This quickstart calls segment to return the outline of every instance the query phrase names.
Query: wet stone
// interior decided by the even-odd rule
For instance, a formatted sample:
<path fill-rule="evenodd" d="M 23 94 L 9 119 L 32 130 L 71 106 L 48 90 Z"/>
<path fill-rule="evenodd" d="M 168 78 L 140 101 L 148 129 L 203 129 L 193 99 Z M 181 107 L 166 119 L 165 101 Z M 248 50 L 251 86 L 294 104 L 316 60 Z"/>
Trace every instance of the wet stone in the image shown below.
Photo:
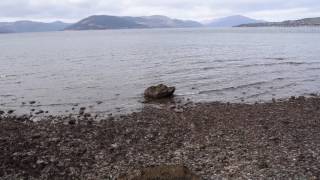
<path fill-rule="evenodd" d="M 79 111 L 79 114 L 82 115 L 83 115 L 86 109 L 85 107 L 81 107 Z"/>
<path fill-rule="evenodd" d="M 29 104 L 31 104 L 31 105 L 36 103 L 36 101 L 30 101 Z"/>
<path fill-rule="evenodd" d="M 12 114 L 16 111 L 12 110 L 8 110 L 7 112 L 8 114 Z"/>
<path fill-rule="evenodd" d="M 0 179 L 136 179 L 263 179 L 289 179 L 296 174 L 301 174 L 307 179 L 318 177 L 320 168 L 319 159 L 319 110 L 320 98 L 311 97 L 301 101 L 279 100 L 275 103 L 246 104 L 236 103 L 197 103 L 192 106 L 176 105 L 176 108 L 185 109 L 180 115 L 169 109 L 170 104 L 164 105 L 160 108 L 145 106 L 141 111 L 121 116 L 116 114 L 116 119 L 107 120 L 108 116 L 104 116 L 100 121 L 96 121 L 72 114 L 65 116 L 52 116 L 32 118 L 28 115 L 20 120 L 18 116 L 0 116 Z"/>
<path fill-rule="evenodd" d="M 177 113 L 183 113 L 184 110 L 181 108 L 177 108 L 173 110 Z"/>
<path fill-rule="evenodd" d="M 102 101 L 97 101 L 96 103 L 99 105 L 103 103 Z"/>
<path fill-rule="evenodd" d="M 75 125 L 76 124 L 76 120 L 72 119 L 68 121 L 68 124 L 71 125 Z"/>
<path fill-rule="evenodd" d="M 165 85 L 161 84 L 158 84 L 160 85 L 150 87 L 145 90 L 144 95 L 146 98 L 155 99 L 160 99 L 165 98 L 172 97 L 175 91 L 175 87 L 169 87 Z"/>
<path fill-rule="evenodd" d="M 86 113 L 85 112 L 84 117 L 88 117 L 86 118 L 91 117 L 91 114 L 90 113 Z"/>
<path fill-rule="evenodd" d="M 42 110 L 40 110 L 35 113 L 36 115 L 43 114 L 45 112 Z"/>

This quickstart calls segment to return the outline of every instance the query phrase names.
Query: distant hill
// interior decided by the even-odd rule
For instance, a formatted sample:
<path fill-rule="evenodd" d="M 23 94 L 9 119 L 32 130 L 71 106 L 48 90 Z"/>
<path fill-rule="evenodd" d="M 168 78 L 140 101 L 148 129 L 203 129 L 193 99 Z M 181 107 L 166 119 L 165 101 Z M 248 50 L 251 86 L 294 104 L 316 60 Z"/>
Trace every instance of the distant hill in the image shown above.
<path fill-rule="evenodd" d="M 67 30 L 91 30 L 110 29 L 122 29 L 141 28 L 147 28 L 146 26 L 138 23 L 129 19 L 130 18 L 125 18 L 116 16 L 112 16 L 100 15 L 99 16 L 95 15 L 96 16 L 91 16 L 80 21 L 64 29 Z"/>
<path fill-rule="evenodd" d="M 186 20 L 172 19 L 165 16 L 156 15 L 152 16 L 134 17 L 124 17 L 130 19 L 149 28 L 181 28 L 196 27 L 200 27 L 204 26 L 200 23 L 195 21 Z"/>
<path fill-rule="evenodd" d="M 203 25 L 194 21 L 188 21 L 173 19 L 163 16 L 152 16 L 132 17 L 128 17 L 130 16 L 124 17 L 115 16 L 101 15 L 94 15 L 96 16 L 91 16 L 80 21 L 66 28 L 65 30 L 90 30 L 113 29 L 122 29 L 145 28 L 171 28 L 194 27 L 200 27 Z"/>
<path fill-rule="evenodd" d="M 153 16 L 143 16 L 139 17 L 121 16 L 95 15 L 86 18 L 74 24 L 70 24 L 59 21 L 49 23 L 30 21 L 2 22 L 0 22 L 0 33 L 10 33 L 33 32 L 47 32 L 51 31 L 74 30 L 91 30 L 114 29 L 130 29 L 153 28 L 181 28 L 204 27 L 268 27 L 272 26 L 285 27 L 310 26 L 320 26 L 320 17 L 314 18 L 308 18 L 297 20 L 292 20 L 280 22 L 267 22 L 250 18 L 244 16 L 238 15 L 217 19 L 207 22 L 203 24 L 195 21 L 174 19 L 164 16 L 157 15 Z"/>
<path fill-rule="evenodd" d="M 13 33 L 13 32 L 7 29 L 3 28 L 0 27 L 0 34 L 7 33 Z"/>
<path fill-rule="evenodd" d="M 308 18 L 297 20 L 291 20 L 280 22 L 269 22 L 263 23 L 245 24 L 239 25 L 239 27 L 291 27 L 308 26 L 320 26 L 320 17 L 315 17 L 317 18 Z"/>
<path fill-rule="evenodd" d="M 9 32 L 19 33 L 24 32 L 40 32 L 59 31 L 65 29 L 66 27 L 71 25 L 72 24 L 65 23 L 58 21 L 50 23 L 37 22 L 31 21 L 17 21 L 15 22 L 0 22 L 0 32 L 2 28 L 3 29 Z"/>
<path fill-rule="evenodd" d="M 205 24 L 208 27 L 232 27 L 244 24 L 258 23 L 265 22 L 265 21 L 258 20 L 254 19 L 239 15 L 234 15 L 236 16 L 231 16 L 223 18 L 213 20 Z"/>

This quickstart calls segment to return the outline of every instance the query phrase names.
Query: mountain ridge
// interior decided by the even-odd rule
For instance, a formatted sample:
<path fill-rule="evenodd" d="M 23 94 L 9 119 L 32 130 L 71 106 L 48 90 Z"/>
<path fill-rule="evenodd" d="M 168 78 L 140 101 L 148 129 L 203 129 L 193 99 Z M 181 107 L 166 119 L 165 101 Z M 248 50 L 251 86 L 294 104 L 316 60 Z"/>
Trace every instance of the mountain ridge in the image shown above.
<path fill-rule="evenodd" d="M 212 20 L 206 23 L 205 24 L 206 27 L 232 27 L 237 26 L 242 24 L 246 24 L 257 23 L 265 22 L 266 21 L 258 20 L 241 15 L 232 15 L 234 16 L 229 16 L 217 19 Z"/>
<path fill-rule="evenodd" d="M 45 32 L 56 31 L 60 31 L 66 28 L 66 27 L 70 25 L 69 23 L 65 23 L 60 21 L 54 21 L 56 22 L 47 23 L 34 21 L 24 20 L 20 20 L 22 21 L 8 22 L 0 22 L 0 29 L 3 29 L 11 33 L 33 32 Z"/>
<path fill-rule="evenodd" d="M 195 21 L 185 20 L 174 19 L 164 16 L 159 15 L 147 16 L 134 17 L 130 16 L 120 16 L 100 15 L 93 15 L 81 20 L 78 22 L 66 28 L 65 30 L 91 30 L 114 29 L 131 29 L 138 28 L 136 29 L 143 28 L 176 28 L 197 27 L 202 27 L 201 23 Z"/>
<path fill-rule="evenodd" d="M 313 18 L 306 18 L 295 20 L 288 20 L 280 22 L 271 22 L 259 23 L 247 24 L 243 24 L 236 27 L 292 27 L 309 26 L 320 26 L 320 17 L 315 17 Z"/>
<path fill-rule="evenodd" d="M 320 26 L 320 17 L 299 19 L 300 20 L 291 20 L 280 22 L 268 22 L 254 19 L 241 15 L 237 15 L 216 19 L 204 23 L 196 22 L 198 21 L 176 19 L 161 15 L 143 16 L 138 17 L 126 16 L 95 15 L 83 19 L 74 24 L 70 23 L 65 23 L 60 21 L 48 22 L 50 23 L 26 20 L 13 22 L 0 22 L 0 33 L 12 33 L 35 32 L 48 32 L 52 31 L 75 30 L 93 30 L 116 29 L 131 29 L 154 28 L 184 28 L 207 27 L 213 28 L 214 27 L 270 27 L 274 26 L 285 27 L 310 26 Z"/>

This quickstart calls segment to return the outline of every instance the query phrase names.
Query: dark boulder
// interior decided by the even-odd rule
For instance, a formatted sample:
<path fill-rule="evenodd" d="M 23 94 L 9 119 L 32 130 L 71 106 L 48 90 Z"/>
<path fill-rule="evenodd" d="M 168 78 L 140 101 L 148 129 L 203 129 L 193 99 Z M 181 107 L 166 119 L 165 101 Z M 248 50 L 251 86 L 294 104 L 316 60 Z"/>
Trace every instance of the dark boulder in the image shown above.
<path fill-rule="evenodd" d="M 147 98 L 157 99 L 166 98 L 173 96 L 173 95 L 175 91 L 175 87 L 169 87 L 165 85 L 161 84 L 160 84 L 156 86 L 152 86 L 146 89 L 144 93 L 144 96 Z"/>

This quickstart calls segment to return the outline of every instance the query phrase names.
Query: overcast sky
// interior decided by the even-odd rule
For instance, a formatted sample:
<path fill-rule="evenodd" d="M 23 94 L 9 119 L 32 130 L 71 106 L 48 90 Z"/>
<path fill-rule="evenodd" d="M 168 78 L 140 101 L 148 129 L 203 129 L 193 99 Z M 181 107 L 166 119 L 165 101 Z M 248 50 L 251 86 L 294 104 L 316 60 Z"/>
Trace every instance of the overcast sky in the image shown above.
<path fill-rule="evenodd" d="M 61 20 L 70 22 L 74 22 L 91 15 L 97 14 L 101 14 L 125 16 L 164 15 L 175 18 L 196 20 L 201 21 L 239 14 L 258 19 L 273 21 L 278 21 L 290 19 L 295 19 L 307 17 L 313 17 L 320 16 L 320 0 L 0 0 L 0 21 L 24 20 L 25 19 L 45 21 Z"/>

